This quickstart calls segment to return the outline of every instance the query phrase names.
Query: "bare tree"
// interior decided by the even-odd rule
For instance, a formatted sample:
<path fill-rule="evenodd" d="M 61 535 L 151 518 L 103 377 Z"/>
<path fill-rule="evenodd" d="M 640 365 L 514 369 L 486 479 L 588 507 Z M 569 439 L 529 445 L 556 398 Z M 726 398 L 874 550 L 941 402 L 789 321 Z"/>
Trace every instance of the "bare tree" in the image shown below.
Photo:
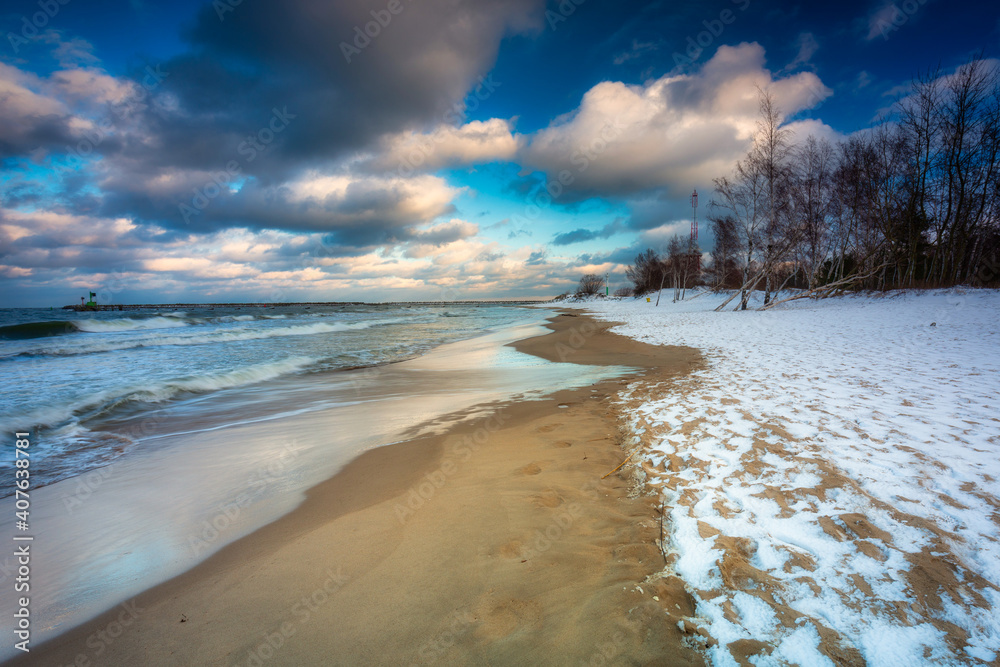
<path fill-rule="evenodd" d="M 645 252 L 639 254 L 632 266 L 626 268 L 626 278 L 633 283 L 633 290 L 636 295 L 640 295 L 652 292 L 662 285 L 662 280 L 665 273 L 665 266 L 655 251 L 648 248 Z"/>
<path fill-rule="evenodd" d="M 766 307 L 778 281 L 804 288 L 807 295 L 823 295 L 843 289 L 988 284 L 1000 275 L 1000 66 L 978 54 L 948 76 L 932 70 L 913 79 L 910 90 L 872 127 L 833 146 L 812 136 L 794 147 L 770 92 L 758 89 L 760 115 L 750 149 L 730 174 L 716 179 L 709 217 L 717 241 L 711 258 L 716 289 L 726 286 L 732 272 L 741 270 L 738 308 L 746 309 L 750 293 L 763 286 Z"/>
<path fill-rule="evenodd" d="M 782 127 L 784 117 L 776 105 L 771 92 L 758 87 L 759 115 L 756 134 L 749 158 L 754 168 L 760 171 L 766 190 L 766 219 L 764 230 L 765 263 L 775 264 L 783 258 L 771 256 L 782 245 L 783 234 L 782 223 L 789 199 L 789 180 L 788 159 L 791 149 L 789 131 Z M 770 301 L 773 271 L 767 271 L 765 275 L 765 304 Z"/>
<path fill-rule="evenodd" d="M 676 303 L 681 297 L 682 282 L 686 279 L 685 270 L 685 252 L 683 244 L 678 235 L 674 235 L 670 240 L 668 244 L 668 254 L 667 263 L 670 276 L 673 293 L 672 301 Z"/>
<path fill-rule="evenodd" d="M 802 237 L 802 242 L 795 249 L 795 271 L 801 270 L 808 290 L 815 286 L 820 269 L 830 256 L 831 234 L 831 211 L 833 207 L 833 173 L 835 154 L 833 147 L 828 141 L 809 136 L 803 144 L 793 151 L 790 175 L 791 193 L 788 211 L 791 225 L 798 230 Z"/>
<path fill-rule="evenodd" d="M 600 293 L 604 285 L 604 277 L 597 274 L 585 274 L 580 280 L 577 291 L 577 295 L 595 295 Z"/>
<path fill-rule="evenodd" d="M 739 243 L 736 220 L 730 215 L 710 216 L 710 223 L 715 243 L 712 251 L 711 270 L 713 277 L 714 289 L 718 290 L 733 286 L 731 282 L 735 279 L 739 269 L 737 255 L 739 248 Z"/>

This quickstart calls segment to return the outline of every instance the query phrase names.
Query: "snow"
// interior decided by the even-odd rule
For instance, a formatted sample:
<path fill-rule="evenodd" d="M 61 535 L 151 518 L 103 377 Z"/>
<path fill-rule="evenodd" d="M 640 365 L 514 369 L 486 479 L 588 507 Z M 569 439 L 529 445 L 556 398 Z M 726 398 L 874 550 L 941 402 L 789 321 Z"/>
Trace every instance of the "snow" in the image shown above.
<path fill-rule="evenodd" d="M 634 381 L 622 398 L 633 431 L 645 445 L 649 482 L 660 489 L 668 508 L 670 572 L 683 578 L 697 605 L 695 622 L 719 642 L 706 651 L 713 665 L 737 664 L 726 645 L 744 637 L 767 642 L 773 651 L 753 657 L 754 664 L 831 664 L 820 648 L 857 652 L 870 665 L 987 664 L 1000 656 L 1000 437 L 1000 291 L 957 289 L 795 301 L 764 311 L 712 311 L 725 297 L 708 292 L 674 305 L 666 292 L 658 308 L 644 299 L 591 301 L 583 306 L 600 318 L 621 323 L 614 331 L 650 343 L 698 347 L 706 358 L 704 367 L 672 382 Z M 740 538 L 746 565 L 727 580 L 723 537 Z"/>

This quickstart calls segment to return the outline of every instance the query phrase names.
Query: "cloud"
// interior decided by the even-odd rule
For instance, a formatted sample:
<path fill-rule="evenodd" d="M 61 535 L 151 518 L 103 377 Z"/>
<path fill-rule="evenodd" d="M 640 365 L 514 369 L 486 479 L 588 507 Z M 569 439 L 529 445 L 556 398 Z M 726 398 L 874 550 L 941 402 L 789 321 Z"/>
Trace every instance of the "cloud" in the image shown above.
<path fill-rule="evenodd" d="M 437 246 L 443 245 L 475 236 L 479 231 L 478 225 L 461 220 L 454 219 L 448 222 L 436 224 L 420 230 L 411 230 L 409 238 L 419 243 Z"/>
<path fill-rule="evenodd" d="M 90 126 L 89 122 L 76 116 L 66 104 L 46 92 L 47 83 L 35 75 L 0 62 L 0 98 L 3 102 L 0 106 L 0 158 L 24 155 L 43 147 L 66 144 L 74 141 L 82 132 Z"/>
<path fill-rule="evenodd" d="M 420 133 L 411 131 L 384 136 L 377 158 L 371 166 L 404 175 L 422 171 L 430 171 L 473 164 L 482 164 L 498 160 L 510 160 L 515 157 L 522 143 L 522 138 L 512 133 L 512 121 L 495 118 L 484 121 L 473 121 L 460 126 L 440 125 L 429 132 Z"/>
<path fill-rule="evenodd" d="M 93 46 L 85 40 L 78 38 L 63 40 L 55 31 L 48 31 L 51 37 L 50 42 L 54 41 L 58 44 L 53 51 L 53 55 L 62 67 L 66 68 L 97 63 L 99 59 L 93 54 Z"/>
<path fill-rule="evenodd" d="M 801 32 L 797 39 L 798 51 L 795 58 L 782 70 L 788 72 L 793 71 L 800 66 L 808 64 L 813 56 L 819 48 L 819 44 L 814 35 L 809 32 Z"/>
<path fill-rule="evenodd" d="M 919 10 L 930 0 L 922 0 L 912 3 L 904 2 L 898 3 L 891 0 L 885 0 L 868 16 L 866 40 L 871 41 L 879 37 L 887 41 L 892 34 L 911 19 L 919 15 Z"/>
<path fill-rule="evenodd" d="M 780 109 L 788 116 L 813 107 L 832 93 L 813 72 L 805 72 L 778 78 L 764 67 L 764 49 L 757 43 L 744 43 L 734 47 L 724 46 L 695 74 L 666 76 L 639 86 L 611 81 L 601 82 L 585 93 L 578 108 L 534 135 L 519 155 L 524 164 L 545 171 L 550 181 L 559 180 L 564 184 L 568 199 L 592 196 L 625 196 L 665 188 L 672 197 L 686 196 L 692 187 L 708 185 L 713 177 L 727 172 L 744 151 L 754 131 L 758 110 L 755 86 L 765 87 L 772 92 Z"/>
<path fill-rule="evenodd" d="M 449 114 L 462 109 L 466 94 L 494 63 L 501 40 L 505 35 L 540 29 L 544 0 L 431 0 L 408 4 L 371 38 L 364 35 L 364 27 L 374 20 L 366 4 L 317 0 L 292 0 L 286 3 L 242 3 L 220 20 L 213 6 L 205 4 L 188 36 L 190 51 L 162 65 L 170 74 L 163 87 L 177 102 L 176 112 L 161 113 L 155 126 L 161 138 L 161 164 L 210 167 L 195 147 L 202 143 L 235 147 L 244 135 L 256 131 L 273 106 L 286 107 L 298 116 L 271 157 L 250 167 L 255 174 L 283 174 L 300 160 L 341 158 L 374 145 L 386 134 L 423 130 L 441 125 Z"/>
<path fill-rule="evenodd" d="M 615 221 L 604 226 L 602 229 L 595 231 L 582 228 L 556 235 L 552 240 L 552 244 L 556 246 L 562 246 L 591 240 L 608 238 L 624 230 L 625 228 L 620 219 Z"/>
<path fill-rule="evenodd" d="M 280 6 L 255 3 L 233 4 L 220 22 L 216 5 L 205 4 L 183 36 L 188 48 L 174 58 L 132 71 L 132 78 L 110 76 L 93 58 L 89 44 L 50 32 L 45 41 L 62 67 L 43 77 L 0 63 L 0 157 L 36 161 L 55 168 L 38 188 L 21 182 L 5 201 L 26 204 L 42 189 L 57 190 L 50 198 L 74 213 L 140 220 L 174 230 L 209 233 L 229 227 L 333 233 L 338 244 L 362 247 L 408 237 L 408 229 L 454 211 L 452 201 L 461 191 L 428 172 L 444 168 L 513 158 L 521 146 L 511 120 L 497 119 L 461 123 L 472 92 L 478 104 L 500 84 L 487 78 L 503 37 L 542 29 L 544 0 L 426 0 L 404 6 L 374 39 L 359 40 L 360 52 L 344 54 L 372 17 L 368 8 L 357 3 L 293 0 Z M 415 169 L 400 173 L 396 168 L 427 142 L 431 148 Z"/>
<path fill-rule="evenodd" d="M 125 216 L 156 221 L 171 228 L 206 232 L 228 227 L 326 232 L 334 235 L 340 244 L 359 245 L 386 242 L 405 235 L 407 227 L 428 222 L 454 210 L 452 200 L 462 191 L 436 176 L 421 175 L 408 178 L 369 175 L 341 166 L 305 171 L 286 181 L 271 186 L 254 177 L 233 176 L 225 171 L 169 170 L 145 172 L 137 165 L 136 169 L 107 171 L 98 183 L 105 192 L 100 211 L 107 216 Z"/>
<path fill-rule="evenodd" d="M 613 58 L 614 65 L 621 65 L 632 60 L 638 59 L 647 54 L 654 52 L 660 48 L 661 42 L 656 41 L 648 42 L 641 42 L 637 39 L 633 38 L 631 46 L 628 50 L 618 54 Z"/>

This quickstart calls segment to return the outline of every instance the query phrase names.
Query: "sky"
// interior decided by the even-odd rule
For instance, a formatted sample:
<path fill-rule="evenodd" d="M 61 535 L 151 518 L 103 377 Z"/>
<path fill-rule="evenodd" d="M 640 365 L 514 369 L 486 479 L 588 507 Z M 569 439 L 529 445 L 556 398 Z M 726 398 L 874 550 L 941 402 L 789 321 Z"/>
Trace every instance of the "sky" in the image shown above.
<path fill-rule="evenodd" d="M 755 126 L 758 87 L 771 91 L 794 138 L 843 139 L 883 116 L 914 77 L 935 70 L 944 75 L 979 54 L 994 59 L 1000 50 L 1000 4 L 927 0 L 802 3 L 758 0 L 648 2 L 583 0 L 213 0 L 4 0 L 0 20 L 0 307 L 59 307 L 95 291 L 99 303 L 447 300 L 550 297 L 571 290 L 584 273 L 608 274 L 611 289 L 627 285 L 623 269 L 646 247 L 661 251 L 672 236 L 690 234 L 692 190 L 699 190 L 700 249 L 713 245 L 706 225 L 714 178 L 726 175 L 748 148 Z"/>

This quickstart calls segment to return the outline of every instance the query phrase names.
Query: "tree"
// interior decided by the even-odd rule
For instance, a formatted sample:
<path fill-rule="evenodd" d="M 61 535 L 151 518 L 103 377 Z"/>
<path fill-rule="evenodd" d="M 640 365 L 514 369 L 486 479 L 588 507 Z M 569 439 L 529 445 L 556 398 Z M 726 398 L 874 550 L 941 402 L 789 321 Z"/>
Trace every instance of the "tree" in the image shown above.
<path fill-rule="evenodd" d="M 800 232 L 803 241 L 795 248 L 795 271 L 801 271 L 807 288 L 813 289 L 820 269 L 830 255 L 831 231 L 831 211 L 833 207 L 833 173 L 835 154 L 833 147 L 828 141 L 809 136 L 803 145 L 796 147 L 792 153 L 790 169 L 791 196 L 789 204 L 790 224 Z"/>
<path fill-rule="evenodd" d="M 740 309 L 746 309 L 750 292 L 763 285 L 765 307 L 769 304 L 776 279 L 805 288 L 809 295 L 856 288 L 943 287 L 958 284 L 993 284 L 1000 273 L 1000 67 L 978 54 L 949 75 L 931 70 L 913 79 L 909 90 L 871 127 L 835 145 L 812 137 L 794 146 L 771 94 L 758 88 L 760 117 L 748 153 L 736 163 L 732 173 L 716 179 L 709 217 L 716 240 L 711 259 L 715 288 L 739 285 Z M 671 271 L 684 270 L 675 263 Z"/>
<path fill-rule="evenodd" d="M 626 278 L 633 283 L 633 290 L 635 295 L 642 295 L 657 290 L 661 284 L 665 271 L 665 265 L 653 249 L 648 249 L 637 256 L 632 266 L 626 268 Z"/>
<path fill-rule="evenodd" d="M 586 274 L 581 278 L 578 286 L 577 295 L 593 295 L 601 293 L 604 283 L 604 277 L 597 274 Z"/>
<path fill-rule="evenodd" d="M 739 242 L 736 220 L 730 215 L 725 216 L 710 216 L 709 220 L 715 242 L 711 257 L 712 257 L 711 272 L 713 276 L 714 289 L 723 289 L 729 287 L 739 287 L 734 282 L 737 278 L 739 270 L 737 255 L 739 247 Z"/>
<path fill-rule="evenodd" d="M 684 245 L 678 235 L 674 235 L 670 240 L 668 244 L 668 253 L 667 264 L 673 290 L 673 302 L 680 300 L 682 281 L 686 278 Z"/>
<path fill-rule="evenodd" d="M 788 205 L 790 187 L 787 161 L 791 150 L 788 130 L 782 127 L 783 117 L 775 102 L 770 91 L 758 88 L 759 116 L 754 144 L 748 157 L 750 168 L 758 170 L 765 186 L 766 219 L 764 229 L 765 266 L 772 267 L 783 258 L 774 254 L 788 244 L 781 243 L 784 231 L 781 226 Z M 770 303 L 773 269 L 765 268 L 765 304 Z"/>
<path fill-rule="evenodd" d="M 765 187 L 764 180 L 751 157 L 747 157 L 737 163 L 732 177 L 722 177 L 714 179 L 716 196 L 709 207 L 719 208 L 734 221 L 741 258 L 743 272 L 741 284 L 741 310 L 745 310 L 748 303 L 751 273 L 761 240 L 765 209 Z"/>

